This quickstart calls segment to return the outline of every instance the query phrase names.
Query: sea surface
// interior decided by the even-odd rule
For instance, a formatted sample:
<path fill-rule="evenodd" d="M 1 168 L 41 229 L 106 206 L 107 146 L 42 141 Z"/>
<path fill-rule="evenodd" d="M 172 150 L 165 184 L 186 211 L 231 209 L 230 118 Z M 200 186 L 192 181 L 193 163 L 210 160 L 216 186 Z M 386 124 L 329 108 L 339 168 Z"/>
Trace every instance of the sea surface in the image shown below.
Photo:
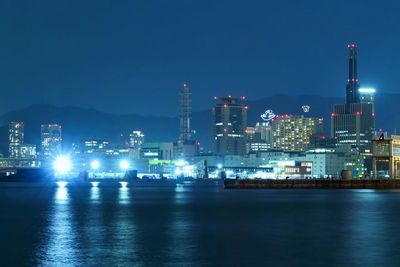
<path fill-rule="evenodd" d="M 152 182 L 145 185 L 130 186 L 75 185 L 47 186 L 24 183 L 0 183 L 0 266 L 400 266 L 400 191 L 389 190 L 224 190 L 220 184 L 206 183 L 165 184 Z"/>

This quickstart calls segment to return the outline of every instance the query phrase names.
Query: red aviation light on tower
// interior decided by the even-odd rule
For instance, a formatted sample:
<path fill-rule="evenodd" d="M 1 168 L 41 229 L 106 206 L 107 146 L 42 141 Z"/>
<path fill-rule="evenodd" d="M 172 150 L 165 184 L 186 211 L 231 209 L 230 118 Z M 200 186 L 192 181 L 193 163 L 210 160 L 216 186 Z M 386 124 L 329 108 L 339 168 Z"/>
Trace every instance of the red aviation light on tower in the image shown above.
<path fill-rule="evenodd" d="M 354 43 L 350 43 L 352 44 L 348 44 L 348 48 L 357 48 L 357 45 Z"/>
<path fill-rule="evenodd" d="M 223 107 L 226 108 L 228 107 L 227 104 L 224 104 Z"/>

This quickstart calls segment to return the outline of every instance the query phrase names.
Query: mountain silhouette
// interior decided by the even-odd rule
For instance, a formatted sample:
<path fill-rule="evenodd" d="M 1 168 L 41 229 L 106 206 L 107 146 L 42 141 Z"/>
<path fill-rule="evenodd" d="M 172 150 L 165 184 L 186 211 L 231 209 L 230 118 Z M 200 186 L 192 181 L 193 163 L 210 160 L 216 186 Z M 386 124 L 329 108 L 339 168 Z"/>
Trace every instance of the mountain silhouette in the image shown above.
<path fill-rule="evenodd" d="M 8 131 L 8 124 L 12 121 L 23 121 L 25 125 L 25 142 L 40 145 L 40 124 L 57 123 L 62 125 L 64 142 L 67 146 L 73 142 L 79 142 L 91 138 L 101 138 L 108 139 L 113 142 L 119 142 L 122 134 L 127 141 L 129 132 L 135 130 L 140 130 L 144 132 L 146 141 L 175 141 L 179 135 L 179 117 L 149 116 L 134 114 L 110 114 L 91 109 L 70 106 L 60 107 L 49 105 L 33 105 L 26 108 L 9 112 L 0 117 L 0 150 L 3 154 L 7 154 Z M 273 110 L 275 114 L 286 114 L 312 116 L 324 118 L 324 126 L 326 134 L 330 135 L 330 116 L 334 104 L 344 103 L 344 99 L 335 97 L 325 97 L 313 95 L 306 95 L 292 96 L 281 94 L 247 102 L 248 108 L 248 126 L 252 126 L 257 122 L 262 120 L 260 116 L 268 109 Z M 376 96 L 376 128 L 385 130 L 393 133 L 396 128 L 400 130 L 400 117 L 396 116 L 400 99 L 400 94 L 381 94 Z M 193 137 L 199 141 L 206 150 L 210 149 L 211 135 L 211 110 L 204 110 L 192 112 L 192 125 L 196 133 Z M 311 109 L 305 114 L 302 108 L 305 104 Z"/>

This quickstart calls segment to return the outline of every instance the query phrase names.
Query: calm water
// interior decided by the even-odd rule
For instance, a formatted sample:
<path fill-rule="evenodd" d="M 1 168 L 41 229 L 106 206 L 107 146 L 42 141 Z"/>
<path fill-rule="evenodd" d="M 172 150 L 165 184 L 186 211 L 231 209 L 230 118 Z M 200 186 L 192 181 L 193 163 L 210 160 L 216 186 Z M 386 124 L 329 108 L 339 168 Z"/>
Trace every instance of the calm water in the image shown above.
<path fill-rule="evenodd" d="M 106 187 L 43 187 L 26 184 L 4 184 L 0 185 L 0 229 L 1 245 L 0 266 L 219 266 L 400 266 L 400 191 L 349 190 L 225 190 L 215 185 L 154 186 L 130 188 Z"/>

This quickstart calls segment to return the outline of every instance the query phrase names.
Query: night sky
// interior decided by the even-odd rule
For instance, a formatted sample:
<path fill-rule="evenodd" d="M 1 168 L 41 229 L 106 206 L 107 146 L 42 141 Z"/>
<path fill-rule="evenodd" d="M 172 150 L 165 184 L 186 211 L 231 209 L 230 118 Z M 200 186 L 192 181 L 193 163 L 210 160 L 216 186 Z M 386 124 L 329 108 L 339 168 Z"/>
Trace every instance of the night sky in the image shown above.
<path fill-rule="evenodd" d="M 179 0 L 163 1 L 141 0 L 85 1 L 79 0 L 35 1 L 1 0 L 0 5 L 0 113 L 34 104 L 71 105 L 94 108 L 105 112 L 178 115 L 178 94 L 182 82 L 189 81 L 193 95 L 193 108 L 197 110 L 209 107 L 212 102 L 212 96 L 226 94 L 247 95 L 251 100 L 283 92 L 291 95 L 316 94 L 327 96 L 344 96 L 347 71 L 347 42 L 357 42 L 359 47 L 359 73 L 361 86 L 375 86 L 379 93 L 399 92 L 400 76 L 400 28 L 400 1 L 357 0 L 269 1 L 233 1 Z"/>

